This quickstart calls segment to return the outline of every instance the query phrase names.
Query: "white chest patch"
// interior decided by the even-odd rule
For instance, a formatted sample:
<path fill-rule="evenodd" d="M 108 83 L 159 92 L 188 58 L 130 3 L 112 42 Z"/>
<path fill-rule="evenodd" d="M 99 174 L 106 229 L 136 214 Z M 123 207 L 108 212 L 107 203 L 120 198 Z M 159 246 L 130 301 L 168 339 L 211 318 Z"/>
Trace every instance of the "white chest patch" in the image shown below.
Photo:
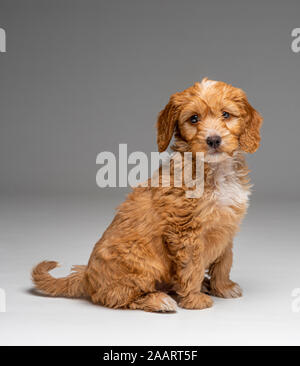
<path fill-rule="evenodd" d="M 225 206 L 247 204 L 250 193 L 249 189 L 241 184 L 237 172 L 233 168 L 233 163 L 232 159 L 225 159 L 225 160 L 217 164 L 214 170 L 214 184 L 215 188 L 213 192 L 213 197 L 220 205 Z"/>

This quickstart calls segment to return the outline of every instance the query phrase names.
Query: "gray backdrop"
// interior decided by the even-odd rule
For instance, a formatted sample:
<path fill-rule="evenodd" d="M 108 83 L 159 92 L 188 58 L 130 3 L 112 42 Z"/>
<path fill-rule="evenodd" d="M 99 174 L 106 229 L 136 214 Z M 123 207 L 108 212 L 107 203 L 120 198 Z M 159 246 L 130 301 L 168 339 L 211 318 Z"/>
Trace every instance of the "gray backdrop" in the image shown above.
<path fill-rule="evenodd" d="M 206 77 L 222 80 L 244 89 L 253 105 L 260 111 L 264 118 L 262 147 L 257 154 L 249 159 L 257 198 L 261 195 L 274 197 L 299 195 L 299 174 L 298 153 L 300 132 L 299 113 L 300 54 L 291 52 L 291 30 L 299 25 L 300 2 L 296 0 L 282 1 L 257 1 L 135 0 L 118 1 L 38 0 L 0 0 L 0 26 L 7 31 L 7 53 L 0 54 L 0 72 L 1 94 L 0 108 L 1 122 L 0 147 L 1 175 L 0 186 L 2 194 L 105 194 L 105 190 L 97 188 L 95 178 L 97 169 L 96 156 L 101 150 L 116 151 L 119 143 L 127 143 L 130 151 L 156 151 L 154 126 L 158 112 L 167 102 L 170 94 Z"/>

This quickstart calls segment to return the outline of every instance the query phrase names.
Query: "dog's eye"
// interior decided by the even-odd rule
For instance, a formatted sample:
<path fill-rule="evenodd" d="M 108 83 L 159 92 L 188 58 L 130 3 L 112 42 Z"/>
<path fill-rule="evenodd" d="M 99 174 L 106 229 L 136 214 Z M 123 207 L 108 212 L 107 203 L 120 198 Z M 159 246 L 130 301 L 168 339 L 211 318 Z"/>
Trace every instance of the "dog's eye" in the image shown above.
<path fill-rule="evenodd" d="M 190 117 L 190 122 L 193 124 L 197 123 L 199 120 L 199 118 L 197 114 L 194 115 Z"/>
<path fill-rule="evenodd" d="M 225 110 L 222 114 L 223 118 L 228 119 L 230 116 L 231 115 L 227 112 Z"/>

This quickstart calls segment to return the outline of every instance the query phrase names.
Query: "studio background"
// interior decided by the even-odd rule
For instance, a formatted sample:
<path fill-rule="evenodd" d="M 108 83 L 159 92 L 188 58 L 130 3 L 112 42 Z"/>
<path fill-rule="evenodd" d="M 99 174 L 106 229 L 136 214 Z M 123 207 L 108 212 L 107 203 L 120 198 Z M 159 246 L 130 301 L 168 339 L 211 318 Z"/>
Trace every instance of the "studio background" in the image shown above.
<path fill-rule="evenodd" d="M 1 165 L 0 194 L 0 287 L 6 290 L 8 312 L 0 314 L 0 344 L 195 344 L 300 344 L 300 313 L 293 312 L 292 289 L 300 287 L 299 208 L 299 135 L 300 54 L 291 50 L 291 31 L 299 26 L 300 1 L 262 1 L 130 0 L 123 1 L 63 0 L 0 0 L 0 27 L 6 30 L 8 52 L 0 54 L 0 159 Z M 113 218 L 115 207 L 124 199 L 128 189 L 100 189 L 96 184 L 96 155 L 103 151 L 118 152 L 119 143 L 128 143 L 128 151 L 156 151 L 156 117 L 172 93 L 186 88 L 206 76 L 211 79 L 224 81 L 245 90 L 251 104 L 263 115 L 262 144 L 257 154 L 248 157 L 254 189 L 251 207 L 235 243 L 235 262 L 232 277 L 244 288 L 244 298 L 236 300 L 215 299 L 215 307 L 204 311 L 179 310 L 177 314 L 163 315 L 105 309 L 81 300 L 53 299 L 34 295 L 31 290 L 30 271 L 32 266 L 44 258 L 63 262 L 63 268 L 55 271 L 54 275 L 65 275 L 72 264 L 85 264 L 95 243 Z"/>

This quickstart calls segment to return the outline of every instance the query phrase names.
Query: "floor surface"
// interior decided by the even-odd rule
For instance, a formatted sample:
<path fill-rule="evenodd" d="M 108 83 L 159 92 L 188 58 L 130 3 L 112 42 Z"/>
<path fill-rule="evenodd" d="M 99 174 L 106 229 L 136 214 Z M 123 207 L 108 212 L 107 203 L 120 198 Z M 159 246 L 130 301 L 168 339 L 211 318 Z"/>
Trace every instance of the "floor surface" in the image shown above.
<path fill-rule="evenodd" d="M 6 291 L 6 313 L 0 313 L 0 345 L 300 345 L 300 291 L 294 290 L 300 287 L 300 245 L 299 240 L 300 228 L 299 219 L 300 209 L 299 200 L 290 202 L 254 199 L 235 243 L 235 255 L 232 279 L 238 282 L 244 290 L 244 298 L 230 300 L 214 298 L 214 307 L 203 311 L 179 309 L 176 314 L 156 314 L 139 311 L 113 310 L 94 305 L 84 300 L 44 297 L 33 294 L 30 278 L 31 267 L 42 259 L 58 260 L 63 267 L 53 271 L 53 275 L 60 276 L 67 274 L 72 264 L 86 264 L 92 247 L 113 217 L 113 210 L 123 198 L 114 197 L 86 199 L 55 197 L 29 198 L 19 197 L 1 199 L 0 212 L 0 287 Z"/>

